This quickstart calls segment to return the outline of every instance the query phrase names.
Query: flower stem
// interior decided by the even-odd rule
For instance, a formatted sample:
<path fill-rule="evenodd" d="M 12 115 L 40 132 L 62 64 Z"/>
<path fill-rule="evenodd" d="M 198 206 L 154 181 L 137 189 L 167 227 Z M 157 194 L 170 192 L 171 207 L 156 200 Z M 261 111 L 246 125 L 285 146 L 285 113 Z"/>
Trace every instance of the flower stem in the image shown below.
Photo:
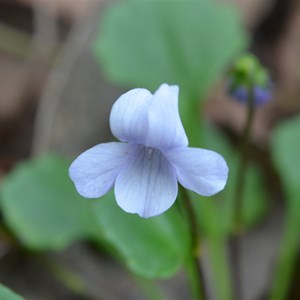
<path fill-rule="evenodd" d="M 294 299 L 299 297 L 291 297 L 292 283 L 296 279 L 292 277 L 295 276 L 297 267 L 297 260 L 299 256 L 299 234 L 300 220 L 298 210 L 298 203 L 297 206 L 291 204 L 288 208 L 287 214 L 285 218 L 286 219 L 281 240 L 279 255 L 275 269 L 275 275 L 272 283 L 270 295 L 269 300 L 275 300 Z"/>
<path fill-rule="evenodd" d="M 240 147 L 240 159 L 237 177 L 236 187 L 233 202 L 233 218 L 235 233 L 229 245 L 230 249 L 230 256 L 232 268 L 232 274 L 234 282 L 235 288 L 235 299 L 242 299 L 241 290 L 241 268 L 240 264 L 241 256 L 240 242 L 239 237 L 243 229 L 243 203 L 244 191 L 246 179 L 247 166 L 248 158 L 248 152 L 249 144 L 251 133 L 251 128 L 253 120 L 254 114 L 254 89 L 251 81 L 248 88 L 247 115 L 246 123 L 243 131 L 242 136 Z"/>
<path fill-rule="evenodd" d="M 240 148 L 240 162 L 238 171 L 237 182 L 235 193 L 235 199 L 234 223 L 236 227 L 238 233 L 240 233 L 242 229 L 242 224 L 243 220 L 242 215 L 243 200 L 246 174 L 247 170 L 248 154 L 248 150 L 251 130 L 254 114 L 254 94 L 253 87 L 252 84 L 249 88 L 248 96 L 247 117 L 246 122 L 243 133 Z"/>
<path fill-rule="evenodd" d="M 185 189 L 180 186 L 182 198 L 182 207 L 184 210 L 188 220 L 190 233 L 191 243 L 191 251 L 190 256 L 187 263 L 187 270 L 190 284 L 194 300 L 205 300 L 206 298 L 205 282 L 204 281 L 203 271 L 198 257 L 200 249 L 200 237 L 198 231 L 198 226 L 196 217 L 191 201 L 190 197 L 188 193 Z"/>

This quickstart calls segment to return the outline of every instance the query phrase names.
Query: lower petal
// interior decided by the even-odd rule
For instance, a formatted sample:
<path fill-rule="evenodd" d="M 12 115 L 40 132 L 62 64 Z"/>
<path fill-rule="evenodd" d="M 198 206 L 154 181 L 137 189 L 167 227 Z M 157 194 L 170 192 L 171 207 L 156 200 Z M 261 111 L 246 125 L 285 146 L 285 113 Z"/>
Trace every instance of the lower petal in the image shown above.
<path fill-rule="evenodd" d="M 158 215 L 167 210 L 174 202 L 177 196 L 178 188 L 175 169 L 165 158 L 160 151 L 142 146 L 140 148 L 132 162 L 123 169 L 121 171 L 117 177 L 115 185 L 115 194 L 118 205 L 127 212 L 132 213 L 137 213 L 142 217 L 146 218 Z"/>
<path fill-rule="evenodd" d="M 130 158 L 135 148 L 131 144 L 112 142 L 97 145 L 84 152 L 74 160 L 69 169 L 69 174 L 74 183 L 79 194 L 87 198 L 97 198 L 103 195 L 109 191 L 113 185 L 118 174 L 121 168 Z"/>
<path fill-rule="evenodd" d="M 196 148 L 183 147 L 168 151 L 164 154 L 169 161 L 176 167 L 178 180 L 184 187 L 204 196 L 210 196 L 220 191 L 224 188 L 227 181 L 228 173 L 228 167 L 223 157 L 214 151 Z"/>

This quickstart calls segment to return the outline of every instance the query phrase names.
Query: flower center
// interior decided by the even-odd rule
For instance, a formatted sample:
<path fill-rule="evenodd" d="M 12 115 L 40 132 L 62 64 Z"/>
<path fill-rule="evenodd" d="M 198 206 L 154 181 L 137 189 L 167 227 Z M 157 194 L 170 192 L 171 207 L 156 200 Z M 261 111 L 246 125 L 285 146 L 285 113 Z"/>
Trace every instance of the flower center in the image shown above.
<path fill-rule="evenodd" d="M 148 159 L 149 160 L 151 160 L 154 149 L 155 148 L 151 148 L 149 147 L 148 149 L 148 146 L 146 151 Z"/>

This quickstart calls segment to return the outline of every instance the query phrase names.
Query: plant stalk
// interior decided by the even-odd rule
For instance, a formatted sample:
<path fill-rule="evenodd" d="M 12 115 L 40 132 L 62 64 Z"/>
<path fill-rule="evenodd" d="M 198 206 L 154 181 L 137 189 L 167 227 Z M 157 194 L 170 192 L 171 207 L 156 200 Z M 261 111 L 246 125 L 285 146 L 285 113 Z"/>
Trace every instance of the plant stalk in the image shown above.
<path fill-rule="evenodd" d="M 242 135 L 240 146 L 240 159 L 237 177 L 236 187 L 234 196 L 233 215 L 233 222 L 235 231 L 234 235 L 229 244 L 230 250 L 230 257 L 232 269 L 232 275 L 234 284 L 235 298 L 236 300 L 242 299 L 242 294 L 241 265 L 241 256 L 240 239 L 240 235 L 243 230 L 243 203 L 244 193 L 246 178 L 248 158 L 248 153 L 249 145 L 251 134 L 251 129 L 255 110 L 254 95 L 254 87 L 251 81 L 248 88 L 247 115 L 245 126 Z"/>
<path fill-rule="evenodd" d="M 187 263 L 187 270 L 190 284 L 194 300 L 207 300 L 207 295 L 206 291 L 203 271 L 199 260 L 200 244 L 200 236 L 198 230 L 198 225 L 197 220 L 191 201 L 190 197 L 188 193 L 184 188 L 180 187 L 182 196 L 183 196 L 182 201 L 182 206 L 185 212 L 189 225 L 190 234 L 191 242 L 191 254 L 189 259 Z"/>

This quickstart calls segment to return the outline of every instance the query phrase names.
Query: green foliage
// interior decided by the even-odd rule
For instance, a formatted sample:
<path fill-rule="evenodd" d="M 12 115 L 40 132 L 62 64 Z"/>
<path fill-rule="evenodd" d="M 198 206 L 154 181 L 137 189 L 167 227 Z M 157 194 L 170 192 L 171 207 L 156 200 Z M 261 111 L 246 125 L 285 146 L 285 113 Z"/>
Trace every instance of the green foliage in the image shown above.
<path fill-rule="evenodd" d="M 281 124 L 277 127 L 273 135 L 272 144 L 272 154 L 274 163 L 280 173 L 284 186 L 291 202 L 291 204 L 298 206 L 300 208 L 300 200 L 298 195 L 300 195 L 300 187 L 299 183 L 300 173 L 300 162 L 299 158 L 300 150 L 300 118 L 298 117 Z M 300 209 L 299 212 L 299 218 L 300 216 Z"/>
<path fill-rule="evenodd" d="M 239 157 L 221 132 L 207 124 L 203 123 L 202 138 L 202 144 L 204 148 L 208 148 L 217 152 L 224 156 L 229 167 L 229 176 L 227 184 L 224 190 L 211 199 L 205 198 L 194 193 L 190 193 L 193 198 L 193 202 L 203 234 L 205 235 L 208 241 L 209 252 L 215 283 L 215 289 L 219 299 L 229 300 L 233 298 L 230 279 L 230 272 L 227 259 L 227 240 L 234 230 L 233 209 L 233 198 L 236 186 L 237 169 L 239 161 Z M 244 229 L 248 229 L 262 219 L 267 211 L 266 193 L 262 184 L 260 170 L 250 163 L 248 169 L 244 194 L 242 216 Z"/>
<path fill-rule="evenodd" d="M 13 292 L 6 287 L 1 284 L 0 285 L 0 299 L 3 300 L 25 300 L 25 299 L 18 295 Z"/>
<path fill-rule="evenodd" d="M 249 162 L 247 169 L 242 204 L 242 225 L 244 230 L 248 230 L 260 221 L 265 215 L 268 210 L 268 202 L 267 195 L 264 184 L 264 179 L 260 170 L 255 164 Z M 230 158 L 225 156 L 230 167 L 230 172 L 226 188 L 220 196 L 225 200 L 220 205 L 224 215 L 224 229 L 234 230 L 233 217 L 233 201 L 235 194 L 238 172 L 239 157 L 236 152 L 231 152 L 232 156 Z"/>
<path fill-rule="evenodd" d="M 103 229 L 102 233 L 105 239 L 111 243 L 119 252 L 123 261 L 133 270 L 140 274 L 149 278 L 155 278 L 159 273 L 159 277 L 167 277 L 174 273 L 185 260 L 188 254 L 189 248 L 189 235 L 182 218 L 174 207 L 164 214 L 160 216 L 148 219 L 143 219 L 137 216 L 126 213 L 118 207 L 112 193 L 111 193 L 101 201 L 94 203 L 94 210 L 101 228 Z"/>
<path fill-rule="evenodd" d="M 299 252 L 300 234 L 299 236 L 300 228 L 300 164 L 299 155 L 300 153 L 300 116 L 279 125 L 274 132 L 272 142 L 272 151 L 273 161 L 279 173 L 284 189 L 285 195 L 288 202 L 286 221 L 285 221 L 279 258 L 272 289 L 272 295 L 271 299 L 281 300 L 286 299 L 288 292 L 296 261 Z"/>
<path fill-rule="evenodd" d="M 94 226 L 95 222 L 92 214 L 85 200 L 80 197 L 76 192 L 68 176 L 68 163 L 63 159 L 53 156 L 47 156 L 40 159 L 20 164 L 5 180 L 2 185 L 1 192 L 1 203 L 6 222 L 9 226 L 17 235 L 24 244 L 31 248 L 40 250 L 47 249 L 59 250 L 65 247 L 74 241 L 92 234 L 94 230 Z"/>
<path fill-rule="evenodd" d="M 181 93 L 188 96 L 189 100 L 197 102 L 199 98 L 203 96 L 235 55 L 245 46 L 245 39 L 240 26 L 238 15 L 231 6 L 218 4 L 211 1 L 202 1 L 125 1 L 113 5 L 105 11 L 98 35 L 94 45 L 94 51 L 101 64 L 109 77 L 117 83 L 124 85 L 145 87 L 153 91 L 163 82 L 180 85 Z"/>
<path fill-rule="evenodd" d="M 69 162 L 56 156 L 51 155 L 23 163 L 16 168 L 4 181 L 1 188 L 1 204 L 3 214 L 8 225 L 19 238 L 27 247 L 40 250 L 59 250 L 65 248 L 73 242 L 80 239 L 87 239 L 92 240 L 96 243 L 107 248 L 114 249 L 114 254 L 132 271 L 147 278 L 158 278 L 172 276 L 184 262 L 189 250 L 189 241 L 186 227 L 175 209 L 170 210 L 167 214 L 147 220 L 142 219 L 135 215 L 125 213 L 117 206 L 112 193 L 96 200 L 83 199 L 76 191 L 68 176 Z"/>
<path fill-rule="evenodd" d="M 212 203 L 203 205 L 215 206 L 215 208 L 210 208 L 213 214 L 219 214 L 212 217 L 205 214 L 206 210 L 200 208 L 201 218 L 204 222 L 209 224 L 204 227 L 212 229 L 214 231 L 210 234 L 214 234 L 218 231 L 221 235 L 225 236 L 229 234 L 234 230 L 233 217 L 233 198 L 236 187 L 238 166 L 239 162 L 239 156 L 236 150 L 231 146 L 222 133 L 208 124 L 204 124 L 205 130 L 203 130 L 204 133 L 203 140 L 205 147 L 220 153 L 225 159 L 229 167 L 229 175 L 225 190 L 215 196 L 215 201 L 203 201 Z M 268 202 L 261 172 L 257 166 L 252 163 L 249 163 L 246 176 L 242 213 L 243 225 L 244 229 L 248 229 L 255 225 L 266 214 L 268 207 Z M 209 225 L 214 222 L 216 225 Z"/>

